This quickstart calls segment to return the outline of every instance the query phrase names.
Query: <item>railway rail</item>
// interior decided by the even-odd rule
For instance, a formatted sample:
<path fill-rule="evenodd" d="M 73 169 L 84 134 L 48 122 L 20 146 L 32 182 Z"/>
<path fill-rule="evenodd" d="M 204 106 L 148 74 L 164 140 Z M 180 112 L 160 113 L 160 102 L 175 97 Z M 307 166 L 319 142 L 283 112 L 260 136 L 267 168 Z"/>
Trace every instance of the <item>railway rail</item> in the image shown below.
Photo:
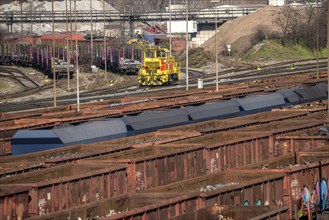
<path fill-rule="evenodd" d="M 0 67 L 0 76 L 4 78 L 8 78 L 12 79 L 16 82 L 20 84 L 24 89 L 25 90 L 27 89 L 40 88 L 40 85 L 34 80 L 33 80 L 23 72 L 17 69 L 5 67 Z"/>
<path fill-rule="evenodd" d="M 235 68 L 219 72 L 219 84 L 224 84 L 228 83 L 255 80 L 260 80 L 266 78 L 273 78 L 283 76 L 299 74 L 310 72 L 316 72 L 317 67 L 316 60 L 312 59 L 308 60 L 301 60 L 285 62 L 281 64 L 268 65 L 262 68 L 262 70 L 256 70 L 253 68 Z M 81 93 L 80 95 L 81 99 L 80 102 L 85 103 L 108 99 L 109 98 L 121 98 L 130 95 L 134 95 L 148 93 L 152 93 L 162 91 L 166 91 L 174 89 L 185 89 L 186 82 L 182 79 L 177 85 L 158 87 L 150 87 L 140 88 L 129 83 L 128 85 L 120 88 L 110 89 L 103 89 Z M 49 108 L 53 106 L 53 98 L 46 98 L 44 99 L 38 99 L 17 103 L 8 103 L 2 104 L 1 113 L 7 112 L 40 108 Z M 191 88 L 196 87 L 199 78 L 203 79 L 204 85 L 211 86 L 215 84 L 214 80 L 215 80 L 214 73 L 205 74 L 204 72 L 192 69 L 194 70 L 189 70 L 190 77 L 189 82 Z M 57 97 L 57 105 L 68 105 L 76 103 L 76 95 L 66 95 Z M 321 59 L 319 63 L 319 71 L 325 71 L 327 68 L 325 59 Z M 295 69 L 290 69 L 291 63 L 295 64 Z M 47 89 L 46 87 L 41 89 Z"/>
<path fill-rule="evenodd" d="M 321 72 L 327 70 L 327 59 L 319 59 L 319 63 L 314 59 L 304 59 L 302 60 L 295 60 L 277 63 L 276 64 L 266 65 L 262 66 L 256 69 L 258 67 L 240 69 L 240 68 L 235 69 L 227 70 L 223 72 L 219 72 L 219 80 L 224 80 L 222 81 L 228 82 L 246 80 L 254 80 L 266 78 L 271 78 L 279 76 L 288 75 L 300 74 L 305 73 L 312 73 L 310 72 L 316 73 L 317 69 Z M 215 72 L 210 72 L 212 73 L 207 74 L 203 79 L 206 85 L 212 84 L 215 79 Z"/>

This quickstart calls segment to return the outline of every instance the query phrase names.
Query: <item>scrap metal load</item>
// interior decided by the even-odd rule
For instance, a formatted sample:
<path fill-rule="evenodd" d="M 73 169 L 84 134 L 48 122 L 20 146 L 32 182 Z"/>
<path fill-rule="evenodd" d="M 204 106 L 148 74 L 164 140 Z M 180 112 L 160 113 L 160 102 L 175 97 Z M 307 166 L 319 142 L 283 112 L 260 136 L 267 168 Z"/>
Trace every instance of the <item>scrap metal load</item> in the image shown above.
<path fill-rule="evenodd" d="M 169 85 L 174 83 L 180 80 L 180 76 L 181 68 L 180 63 L 177 63 L 174 56 L 170 56 L 170 51 L 165 48 L 149 48 L 144 51 L 144 58 L 143 63 L 138 73 L 138 81 L 141 86 L 150 86 L 165 85 Z"/>
<path fill-rule="evenodd" d="M 136 60 L 121 58 L 120 61 L 119 68 L 121 73 L 128 74 L 134 74 L 134 75 L 138 73 L 139 69 L 140 69 L 141 63 L 140 61 Z"/>
<path fill-rule="evenodd" d="M 74 72 L 74 65 L 67 62 L 63 60 L 59 59 L 55 59 L 55 71 L 58 73 L 67 73 L 67 68 L 69 68 L 69 72 Z"/>

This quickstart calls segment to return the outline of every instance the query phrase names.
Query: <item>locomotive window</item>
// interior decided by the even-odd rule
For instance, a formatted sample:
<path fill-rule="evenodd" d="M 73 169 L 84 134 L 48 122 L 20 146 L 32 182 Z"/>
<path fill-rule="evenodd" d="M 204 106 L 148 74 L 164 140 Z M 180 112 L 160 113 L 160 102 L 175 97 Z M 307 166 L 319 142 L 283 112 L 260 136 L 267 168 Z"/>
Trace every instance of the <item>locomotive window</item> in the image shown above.
<path fill-rule="evenodd" d="M 154 58 L 154 54 L 153 51 L 147 51 L 146 53 L 146 57 L 150 58 Z"/>
<path fill-rule="evenodd" d="M 157 57 L 166 57 L 166 55 L 165 51 L 157 51 Z"/>

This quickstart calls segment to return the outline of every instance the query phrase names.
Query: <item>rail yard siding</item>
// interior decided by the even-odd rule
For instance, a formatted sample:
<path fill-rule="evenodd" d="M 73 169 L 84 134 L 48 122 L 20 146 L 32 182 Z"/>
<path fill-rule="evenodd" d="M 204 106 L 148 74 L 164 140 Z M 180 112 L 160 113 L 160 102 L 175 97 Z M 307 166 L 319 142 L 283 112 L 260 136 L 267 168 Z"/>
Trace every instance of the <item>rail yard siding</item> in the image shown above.
<path fill-rule="evenodd" d="M 127 170 L 125 166 L 109 168 L 95 169 L 95 166 L 81 166 L 81 165 L 69 168 L 71 166 L 62 166 L 62 171 L 58 170 L 53 171 L 53 173 L 49 170 L 35 172 L 32 178 L 25 175 L 26 182 L 34 181 L 36 174 L 39 180 L 33 183 L 25 183 L 24 180 L 22 185 L 28 187 L 27 194 L 28 192 L 29 201 L 28 205 L 23 202 L 22 207 L 30 215 L 43 215 L 54 212 L 59 211 L 89 203 L 99 201 L 99 200 L 127 193 L 127 177 L 126 179 Z M 53 177 L 58 175 L 66 169 L 71 169 L 72 174 L 83 168 L 90 172 L 74 175 L 70 175 L 66 177 Z M 16 183 L 22 183 L 22 175 L 11 178 L 2 180 L 2 183 L 10 183 L 5 186 L 15 186 Z M 5 201 L 10 202 L 14 203 L 8 205 L 15 207 L 15 200 Z M 15 190 L 11 194 L 16 195 Z M 7 199 L 5 195 L 3 199 Z M 94 169 L 96 171 L 89 171 Z M 14 216 L 13 214 L 8 216 Z M 47 179 L 48 176 L 50 180 Z"/>

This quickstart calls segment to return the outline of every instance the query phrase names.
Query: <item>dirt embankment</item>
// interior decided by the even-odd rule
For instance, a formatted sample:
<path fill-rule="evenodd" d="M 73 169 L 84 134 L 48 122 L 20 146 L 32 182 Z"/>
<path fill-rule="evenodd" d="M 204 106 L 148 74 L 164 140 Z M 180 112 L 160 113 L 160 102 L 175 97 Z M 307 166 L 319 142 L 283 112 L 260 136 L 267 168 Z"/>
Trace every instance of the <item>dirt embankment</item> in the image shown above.
<path fill-rule="evenodd" d="M 268 33 L 273 33 L 278 32 L 279 28 L 273 21 L 274 17 L 280 10 L 280 8 L 271 6 L 266 6 L 248 15 L 242 16 L 234 20 L 226 22 L 218 28 L 217 42 L 219 54 L 223 51 L 227 49 L 225 45 L 231 45 L 232 53 L 241 53 L 250 48 L 254 36 L 258 29 L 264 30 Z M 215 45 L 215 35 L 209 39 L 203 44 L 200 46 L 214 54 L 216 50 Z"/>

